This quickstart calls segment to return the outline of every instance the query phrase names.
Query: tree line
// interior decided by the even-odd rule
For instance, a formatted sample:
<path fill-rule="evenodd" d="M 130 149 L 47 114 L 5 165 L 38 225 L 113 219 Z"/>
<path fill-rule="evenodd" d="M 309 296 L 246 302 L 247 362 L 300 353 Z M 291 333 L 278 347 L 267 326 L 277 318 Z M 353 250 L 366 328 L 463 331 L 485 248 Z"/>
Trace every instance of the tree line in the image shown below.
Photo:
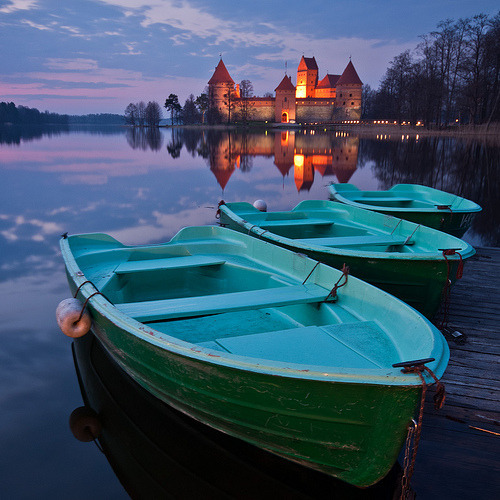
<path fill-rule="evenodd" d="M 249 98 L 253 96 L 253 84 L 248 80 L 242 80 L 240 84 L 240 94 L 238 98 L 235 91 L 228 91 L 224 96 L 224 103 L 228 110 L 228 116 L 224 119 L 217 108 L 210 106 L 209 92 L 207 87 L 199 96 L 195 97 L 194 94 L 190 94 L 182 106 L 177 95 L 172 93 L 167 97 L 163 106 L 169 114 L 171 124 L 216 124 L 224 121 L 231 122 L 237 121 L 246 123 L 252 116 L 252 104 Z M 125 123 L 135 127 L 158 127 L 162 118 L 162 109 L 156 101 L 150 101 L 147 105 L 142 101 L 138 103 L 130 103 L 125 110 Z"/>
<path fill-rule="evenodd" d="M 46 111 L 42 112 L 35 108 L 30 108 L 22 105 L 17 106 L 12 102 L 0 102 L 0 124 L 6 124 L 8 123 L 16 125 L 26 124 L 33 125 L 44 125 L 49 124 L 68 125 L 69 121 L 68 115 L 62 115 Z"/>
<path fill-rule="evenodd" d="M 87 125 L 91 124 L 96 125 L 123 125 L 123 118 L 121 115 L 106 113 L 82 115 L 74 115 L 60 114 L 47 111 L 42 112 L 35 108 L 31 108 L 21 105 L 17 106 L 12 102 L 0 102 L 0 124 L 25 125 L 57 125 L 61 126 L 74 125 Z"/>
<path fill-rule="evenodd" d="M 413 51 L 407 50 L 396 56 L 391 62 L 377 90 L 373 90 L 367 84 L 363 88 L 363 117 L 367 118 L 416 122 L 420 121 L 438 126 L 461 123 L 482 124 L 500 120 L 500 12 L 493 18 L 483 14 L 456 21 L 448 19 L 439 23 L 436 30 L 421 37 L 422 40 Z"/>

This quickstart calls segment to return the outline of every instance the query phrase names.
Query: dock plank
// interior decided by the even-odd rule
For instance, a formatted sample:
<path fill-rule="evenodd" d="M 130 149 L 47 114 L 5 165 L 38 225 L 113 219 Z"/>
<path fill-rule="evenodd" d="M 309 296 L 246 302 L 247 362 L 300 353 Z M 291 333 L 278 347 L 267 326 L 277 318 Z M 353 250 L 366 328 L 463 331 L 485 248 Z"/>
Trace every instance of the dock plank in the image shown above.
<path fill-rule="evenodd" d="M 497 290 L 500 279 L 500 248 L 477 248 L 477 254 L 466 262 L 463 278 L 457 281 L 451 292 L 447 323 L 467 337 L 462 345 L 447 337 L 450 350 L 450 362 L 442 380 L 446 387 L 447 393 L 445 406 L 439 411 L 434 409 L 432 398 L 435 389 L 430 388 L 427 395 L 422 434 L 411 486 L 419 498 L 432 498 L 489 499 L 497 498 L 500 491 L 500 436 L 491 433 L 500 433 L 500 295 Z M 438 326 L 442 316 L 435 319 Z"/>

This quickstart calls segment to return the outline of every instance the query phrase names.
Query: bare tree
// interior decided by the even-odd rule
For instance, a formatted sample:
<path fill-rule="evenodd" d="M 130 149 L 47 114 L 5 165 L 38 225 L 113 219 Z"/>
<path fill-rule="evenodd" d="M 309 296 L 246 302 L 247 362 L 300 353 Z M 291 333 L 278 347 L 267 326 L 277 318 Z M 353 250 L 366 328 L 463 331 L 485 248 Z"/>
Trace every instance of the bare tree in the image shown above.
<path fill-rule="evenodd" d="M 125 123 L 131 125 L 135 127 L 137 123 L 138 117 L 138 112 L 136 104 L 131 103 L 126 107 L 125 112 Z"/>
<path fill-rule="evenodd" d="M 500 118 L 500 35 L 500 13 L 491 19 L 483 13 L 466 19 L 461 19 L 457 22 L 448 19 L 439 23 L 436 30 L 424 36 L 415 53 L 405 52 L 395 57 L 389 66 L 379 88 L 375 93 L 373 111 L 374 117 L 409 120 L 422 119 L 427 123 L 439 125 L 464 121 L 470 123 L 489 123 Z"/>
<path fill-rule="evenodd" d="M 486 54 L 486 29 L 488 25 L 487 16 L 482 14 L 473 17 L 468 27 L 467 32 L 466 46 L 467 56 L 464 78 L 465 82 L 464 89 L 466 104 L 469 114 L 469 122 L 474 123 L 480 122 L 481 117 L 481 107 L 485 82 L 484 78 L 486 70 L 485 58 Z"/>
<path fill-rule="evenodd" d="M 145 120 L 147 124 L 151 127 L 158 127 L 159 123 L 162 118 L 162 113 L 160 105 L 155 101 L 149 101 L 145 109 Z"/>
<path fill-rule="evenodd" d="M 240 83 L 240 96 L 243 98 L 248 98 L 253 96 L 253 92 L 254 90 L 253 85 L 250 80 L 242 80 Z"/>
<path fill-rule="evenodd" d="M 240 91 L 239 112 L 241 120 L 245 123 L 252 119 L 253 111 L 253 104 L 250 99 L 253 95 L 253 86 L 250 80 L 242 80 L 240 83 Z"/>
<path fill-rule="evenodd" d="M 235 110 L 237 101 L 237 97 L 234 89 L 228 89 L 226 93 L 223 95 L 224 101 L 223 101 L 225 106 L 226 106 L 228 113 L 227 119 L 227 123 L 231 123 L 231 113 Z"/>
<path fill-rule="evenodd" d="M 140 101 L 137 105 L 138 119 L 137 117 L 138 123 L 139 127 L 144 127 L 146 120 L 146 105 L 144 101 Z"/>

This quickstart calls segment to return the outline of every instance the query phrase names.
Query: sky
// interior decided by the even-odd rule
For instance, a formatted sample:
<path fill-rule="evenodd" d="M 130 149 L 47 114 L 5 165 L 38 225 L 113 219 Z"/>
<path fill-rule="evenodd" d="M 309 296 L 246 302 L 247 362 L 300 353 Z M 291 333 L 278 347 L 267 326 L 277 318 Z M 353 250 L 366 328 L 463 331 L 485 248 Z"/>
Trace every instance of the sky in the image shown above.
<path fill-rule="evenodd" d="M 178 94 L 181 105 L 190 94 L 198 95 L 203 91 L 221 56 L 234 81 L 251 80 L 256 95 L 273 92 L 287 70 L 295 84 L 297 66 L 302 55 L 317 58 L 320 79 L 327 73 L 341 74 L 350 58 L 363 82 L 376 89 L 390 61 L 402 51 L 415 49 L 421 36 L 435 29 L 441 20 L 468 17 L 481 13 L 493 16 L 500 10 L 498 0 L 411 0 L 254 0 L 250 1 L 220 0 L 65 0 L 0 0 L 0 100 L 59 113 L 76 114 L 99 113 L 123 113 L 129 102 L 156 101 L 162 105 L 170 93 Z"/>

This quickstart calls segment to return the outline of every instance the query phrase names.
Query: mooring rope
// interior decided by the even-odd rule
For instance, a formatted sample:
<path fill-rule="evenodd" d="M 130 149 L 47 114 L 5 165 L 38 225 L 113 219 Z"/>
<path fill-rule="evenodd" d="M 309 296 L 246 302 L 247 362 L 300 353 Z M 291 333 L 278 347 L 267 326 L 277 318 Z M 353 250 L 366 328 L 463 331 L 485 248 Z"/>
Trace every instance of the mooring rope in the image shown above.
<path fill-rule="evenodd" d="M 337 290 L 347 284 L 349 271 L 349 267 L 344 263 L 342 269 L 342 275 L 336 283 L 328 295 L 325 299 L 324 302 L 333 301 L 337 298 Z M 340 283 L 342 279 L 346 279 L 345 280 L 341 285 Z"/>
<path fill-rule="evenodd" d="M 87 280 L 82 283 L 79 286 L 76 291 L 74 295 L 75 300 L 76 299 L 78 294 L 81 290 L 82 287 L 86 284 L 91 284 L 94 288 L 97 291 L 88 296 L 84 303 L 80 313 L 79 317 L 75 323 L 77 323 L 82 319 L 84 311 L 90 299 L 96 295 L 100 295 L 104 297 L 108 302 L 110 302 L 108 298 L 102 293 L 92 281 L 88 280 Z"/>
<path fill-rule="evenodd" d="M 448 319 L 450 302 L 451 280 L 450 278 L 451 270 L 450 260 L 449 262 L 448 256 L 455 255 L 459 255 L 459 263 L 457 269 L 456 275 L 456 279 L 461 279 L 463 276 L 463 259 L 461 255 L 457 249 L 440 249 L 446 262 L 447 268 L 446 282 L 445 283 L 442 292 L 443 308 L 443 316 L 439 327 L 441 331 L 448 326 Z"/>
<path fill-rule="evenodd" d="M 437 388 L 433 398 L 434 402 L 434 406 L 436 410 L 441 409 L 444 404 L 446 396 L 444 384 L 440 382 L 434 373 L 423 363 L 432 359 L 415 361 L 419 364 L 414 364 L 403 366 L 402 373 L 414 373 L 418 375 L 422 383 L 422 392 L 418 419 L 416 425 L 408 429 L 408 434 L 406 442 L 404 466 L 402 482 L 401 500 L 405 500 L 408 496 L 410 489 L 410 483 L 413 473 L 422 429 L 422 425 L 427 389 L 428 386 L 422 373 L 424 370 L 433 378 Z M 409 458 L 409 451 L 412 438 L 413 440 L 413 448 L 410 460 Z M 399 363 L 392 366 L 398 366 L 405 365 L 405 363 Z"/>
<path fill-rule="evenodd" d="M 220 207 L 223 205 L 225 205 L 225 201 L 223 200 L 221 200 L 218 204 L 218 208 L 215 215 L 216 219 L 220 219 L 221 215 L 221 211 Z"/>

